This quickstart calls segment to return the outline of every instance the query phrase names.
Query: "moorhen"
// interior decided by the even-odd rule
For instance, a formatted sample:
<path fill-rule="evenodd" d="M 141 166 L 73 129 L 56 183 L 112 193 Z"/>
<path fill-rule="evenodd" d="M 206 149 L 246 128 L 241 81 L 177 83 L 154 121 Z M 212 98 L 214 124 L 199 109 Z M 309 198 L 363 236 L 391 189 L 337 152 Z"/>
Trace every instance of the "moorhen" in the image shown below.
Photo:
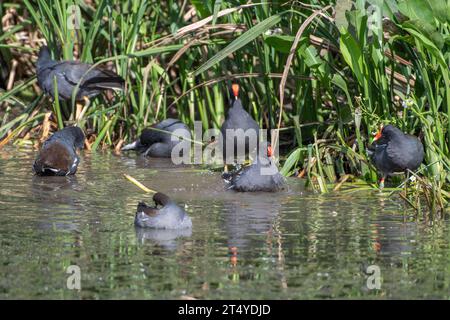
<path fill-rule="evenodd" d="M 177 119 L 168 118 L 150 127 L 158 130 L 149 129 L 144 129 L 139 138 L 139 139 L 134 142 L 123 147 L 121 151 L 136 150 L 142 153 L 146 156 L 154 157 L 167 158 L 171 157 L 172 150 L 180 141 L 180 139 L 174 139 L 175 135 L 170 134 L 177 130 L 176 135 L 190 140 L 191 136 L 189 129 L 186 124 Z"/>
<path fill-rule="evenodd" d="M 397 172 L 404 172 L 408 170 L 415 171 L 420 165 L 424 158 L 424 149 L 422 144 L 418 138 L 411 135 L 405 134 L 399 129 L 391 125 L 386 126 L 381 128 L 374 138 L 374 142 L 368 147 L 368 153 L 376 168 L 382 173 L 382 177 L 380 181 L 380 188 L 384 188 L 384 181 L 387 176 Z"/>
<path fill-rule="evenodd" d="M 155 203 L 154 207 L 147 206 L 144 202 L 140 202 L 137 207 L 137 211 L 135 217 L 135 225 L 139 227 L 143 227 L 159 229 L 177 229 L 192 228 L 192 221 L 185 211 L 181 208 L 166 195 L 159 192 L 153 195 L 153 200 Z M 158 205 L 163 206 L 158 209 Z"/>
<path fill-rule="evenodd" d="M 42 147 L 33 165 L 33 170 L 36 175 L 51 175 L 62 176 L 75 174 L 80 160 L 76 152 L 76 149 L 82 149 L 84 145 L 85 135 L 79 127 L 68 127 L 56 132 L 44 142 Z"/>
<path fill-rule="evenodd" d="M 254 163 L 239 170 L 234 172 L 224 172 L 222 176 L 227 183 L 230 184 L 229 189 L 231 189 L 242 192 L 253 192 L 257 191 L 274 192 L 282 190 L 286 187 L 286 182 L 284 178 L 278 170 L 277 166 L 273 163 L 271 159 L 273 152 L 271 146 L 266 142 L 261 142 L 260 149 L 261 151 Z"/>
<path fill-rule="evenodd" d="M 238 138 L 231 132 L 227 132 L 227 130 L 236 130 L 241 129 L 245 132 L 252 134 L 254 133 L 256 137 L 255 146 L 250 146 L 250 140 L 248 136 L 245 137 L 245 156 L 254 151 L 259 143 L 259 130 L 260 128 L 258 124 L 243 107 L 241 101 L 238 97 L 239 91 L 239 84 L 233 84 L 232 88 L 234 99 L 231 104 L 232 106 L 228 111 L 227 118 L 223 123 L 221 128 L 222 140 L 222 153 L 225 164 L 229 164 L 234 163 L 238 151 Z M 233 154 L 227 154 L 227 149 L 234 149 Z"/>
<path fill-rule="evenodd" d="M 76 100 L 78 101 L 84 98 L 90 98 L 99 94 L 102 90 L 111 89 L 118 89 L 122 90 L 124 86 L 124 80 L 112 71 L 95 68 L 86 73 L 92 66 L 92 64 L 88 64 L 77 61 L 56 61 L 51 58 L 50 52 L 47 46 L 43 46 L 40 50 L 37 62 L 37 73 L 38 83 L 40 87 L 46 94 L 50 94 L 53 99 L 55 99 L 54 79 L 56 77 L 59 100 L 67 100 L 71 99 L 73 91 L 81 79 L 82 79 L 76 95 Z"/>

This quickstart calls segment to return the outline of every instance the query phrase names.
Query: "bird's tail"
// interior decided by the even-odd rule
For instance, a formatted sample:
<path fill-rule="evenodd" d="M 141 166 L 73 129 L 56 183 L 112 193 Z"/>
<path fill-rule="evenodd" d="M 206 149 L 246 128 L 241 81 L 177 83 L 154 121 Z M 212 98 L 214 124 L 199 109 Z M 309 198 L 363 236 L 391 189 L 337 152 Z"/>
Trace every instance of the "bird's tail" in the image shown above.
<path fill-rule="evenodd" d="M 106 89 L 114 89 L 123 90 L 124 88 L 125 80 L 112 71 L 106 70 L 102 70 L 101 74 L 91 78 L 85 81 L 83 85 L 91 88 Z"/>
<path fill-rule="evenodd" d="M 126 145 L 122 147 L 121 151 L 137 150 L 141 148 L 142 146 L 142 145 L 139 140 L 137 140 L 132 143 Z"/>

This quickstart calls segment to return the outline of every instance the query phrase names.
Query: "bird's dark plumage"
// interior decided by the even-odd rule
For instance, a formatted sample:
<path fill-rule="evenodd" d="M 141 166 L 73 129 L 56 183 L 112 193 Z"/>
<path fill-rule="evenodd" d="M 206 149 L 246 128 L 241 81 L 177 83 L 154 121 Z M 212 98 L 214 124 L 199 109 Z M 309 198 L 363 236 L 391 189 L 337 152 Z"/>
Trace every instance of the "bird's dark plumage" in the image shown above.
<path fill-rule="evenodd" d="M 181 208 L 166 195 L 158 192 L 153 197 L 153 201 L 156 203 L 154 207 L 147 206 L 144 202 L 140 202 L 137 207 L 137 211 L 135 217 L 135 226 L 159 229 L 177 229 L 192 228 L 192 221 L 185 211 Z"/>
<path fill-rule="evenodd" d="M 63 100 L 67 100 L 71 99 L 73 90 L 75 89 L 78 83 L 82 80 L 76 95 L 76 100 L 80 100 L 84 97 L 90 98 L 95 96 L 105 89 L 123 89 L 124 84 L 124 80 L 114 72 L 98 68 L 94 68 L 87 72 L 93 65 L 75 61 L 56 61 L 52 59 L 48 47 L 44 46 L 40 50 L 37 65 L 37 76 L 39 85 L 44 92 L 55 98 L 54 78 L 56 78 L 59 99 Z"/>
<path fill-rule="evenodd" d="M 276 166 L 271 159 L 272 153 L 270 148 L 266 142 L 262 142 L 259 149 L 261 151 L 254 163 L 235 172 L 227 173 L 229 172 L 223 173 L 222 177 L 231 186 L 228 188 L 242 192 L 252 192 L 257 191 L 274 192 L 282 190 L 286 187 L 286 183 L 285 178 L 281 175 Z"/>
<path fill-rule="evenodd" d="M 67 127 L 59 131 L 58 131 L 45 141 L 33 165 L 33 171 L 38 175 L 54 175 L 61 176 L 75 174 L 80 160 L 76 152 L 76 149 L 82 149 L 84 145 L 85 136 L 80 128 L 76 127 Z"/>
<path fill-rule="evenodd" d="M 391 125 L 384 126 L 380 133 L 380 137 L 372 143 L 368 150 L 372 161 L 377 169 L 381 172 L 384 177 L 397 172 L 404 172 L 408 169 L 412 171 L 416 170 L 422 162 L 424 157 L 424 149 L 422 144 L 417 137 L 411 135 L 405 134 L 399 129 Z"/>
<path fill-rule="evenodd" d="M 254 135 L 256 141 L 253 141 L 253 146 L 249 136 L 245 136 L 245 140 L 241 140 L 241 143 L 245 143 L 245 153 L 246 155 L 254 151 L 256 146 L 259 144 L 259 130 L 260 128 L 258 124 L 243 107 L 241 101 L 238 97 L 239 87 L 237 84 L 233 84 L 233 89 L 234 99 L 232 103 L 232 106 L 228 111 L 226 119 L 223 123 L 221 129 L 222 139 L 222 151 L 224 160 L 226 164 L 232 164 L 237 155 L 239 141 L 237 136 L 243 137 L 242 133 L 235 135 L 231 133 L 234 131 L 226 131 L 229 130 L 236 130 L 241 129 L 251 135 Z M 227 149 L 234 150 L 234 154 L 227 153 Z"/>
<path fill-rule="evenodd" d="M 190 140 L 191 136 L 188 126 L 178 119 L 169 118 L 151 126 L 152 128 L 144 129 L 138 140 L 123 147 L 121 151 L 136 150 L 143 153 L 147 156 L 154 157 L 171 158 L 172 149 L 181 141 L 177 136 L 181 136 Z"/>

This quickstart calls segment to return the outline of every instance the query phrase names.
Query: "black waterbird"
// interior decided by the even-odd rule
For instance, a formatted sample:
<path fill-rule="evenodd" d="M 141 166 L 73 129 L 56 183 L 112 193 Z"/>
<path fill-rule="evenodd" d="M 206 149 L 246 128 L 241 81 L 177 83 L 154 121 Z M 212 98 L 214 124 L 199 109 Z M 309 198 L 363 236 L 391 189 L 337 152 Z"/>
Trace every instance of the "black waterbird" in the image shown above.
<path fill-rule="evenodd" d="M 245 142 L 245 153 L 246 155 L 254 151 L 259 143 L 259 125 L 243 107 L 241 101 L 238 96 L 239 94 L 239 84 L 232 84 L 232 90 L 234 98 L 231 103 L 232 107 L 228 111 L 226 119 L 221 126 L 222 142 L 222 151 L 225 164 L 233 163 L 236 156 L 238 148 L 238 143 Z M 239 141 L 237 135 L 233 134 L 237 132 L 240 128 L 244 134 L 246 131 L 249 135 L 245 137 L 245 141 Z M 251 140 L 249 134 L 254 136 L 254 146 L 252 146 L 250 142 Z M 234 150 L 233 154 L 227 153 L 227 149 Z M 225 171 L 227 170 L 227 166 L 225 166 Z"/>
<path fill-rule="evenodd" d="M 420 165 L 424 158 L 424 149 L 422 144 L 418 138 L 409 134 L 405 134 L 399 129 L 391 125 L 387 125 L 379 130 L 368 150 L 369 155 L 376 168 L 381 172 L 382 176 L 380 183 L 380 188 L 384 188 L 384 181 L 386 177 L 394 173 L 400 172 L 415 171 Z"/>
<path fill-rule="evenodd" d="M 53 175 L 62 176 L 74 174 L 76 173 L 80 159 L 76 152 L 77 149 L 82 149 L 84 145 L 85 135 L 79 127 L 68 127 L 56 132 L 45 141 L 33 165 L 33 171 L 38 175 Z"/>
<path fill-rule="evenodd" d="M 144 153 L 145 156 L 165 158 L 171 157 L 172 150 L 180 141 L 180 136 L 184 138 L 190 139 L 191 135 L 188 126 L 178 119 L 169 118 L 153 125 L 149 128 L 144 129 L 139 138 L 134 142 L 123 147 L 121 151 L 134 150 Z"/>
<path fill-rule="evenodd" d="M 156 206 L 147 206 L 144 202 L 140 202 L 137 207 L 137 211 L 135 217 L 135 226 L 158 229 L 184 229 L 192 227 L 192 221 L 185 211 L 174 202 L 165 194 L 159 192 L 153 195 L 153 200 Z"/>
<path fill-rule="evenodd" d="M 76 61 L 57 61 L 52 59 L 49 50 L 47 46 L 42 46 L 40 50 L 37 62 L 37 73 L 38 83 L 41 89 L 55 100 L 55 92 L 54 79 L 56 79 L 58 94 L 58 99 L 67 101 L 71 99 L 73 91 L 81 80 L 76 96 L 77 101 L 96 96 L 102 91 L 108 89 L 118 89 L 122 90 L 124 86 L 124 80 L 114 72 L 96 67 L 88 71 L 93 65 Z"/>
<path fill-rule="evenodd" d="M 273 162 L 272 157 L 273 153 L 272 148 L 267 142 L 261 142 L 260 148 L 261 152 L 252 164 L 248 166 L 245 166 L 234 172 L 224 172 L 222 176 L 229 185 L 229 189 L 231 189 L 242 192 L 253 192 L 257 191 L 274 192 L 285 189 L 286 185 L 285 179 L 278 170 L 277 166 Z"/>

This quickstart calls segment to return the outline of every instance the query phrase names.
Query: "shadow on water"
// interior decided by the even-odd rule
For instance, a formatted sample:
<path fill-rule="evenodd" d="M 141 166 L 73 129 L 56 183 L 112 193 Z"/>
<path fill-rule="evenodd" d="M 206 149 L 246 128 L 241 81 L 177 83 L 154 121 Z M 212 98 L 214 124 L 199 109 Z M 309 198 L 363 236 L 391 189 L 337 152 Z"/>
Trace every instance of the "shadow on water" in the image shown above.
<path fill-rule="evenodd" d="M 392 298 L 450 298 L 449 244 L 450 240 L 449 224 L 446 220 L 430 223 L 418 222 L 411 218 L 412 214 L 397 197 L 386 198 L 374 192 L 334 193 L 319 195 L 305 190 L 302 180 L 288 179 L 289 190 L 275 194 L 259 193 L 239 193 L 227 190 L 218 172 L 212 172 L 198 166 L 174 166 L 165 159 L 147 159 L 134 154 L 84 153 L 77 175 L 70 177 L 37 177 L 32 175 L 31 168 L 35 151 L 6 148 L 0 152 L 0 239 L 2 251 L 0 258 L 0 298 L 160 298 L 270 298 L 274 299 L 347 298 L 379 299 Z M 193 220 L 193 230 L 147 230 L 134 227 L 134 216 L 138 201 L 152 202 L 149 196 L 123 178 L 123 172 L 131 175 L 149 187 L 168 194 L 180 205 L 184 207 Z M 77 264 L 81 269 L 82 291 L 73 291 L 66 288 L 66 268 Z M 367 267 L 377 265 L 381 273 L 381 289 L 372 291 L 367 285 Z"/>

